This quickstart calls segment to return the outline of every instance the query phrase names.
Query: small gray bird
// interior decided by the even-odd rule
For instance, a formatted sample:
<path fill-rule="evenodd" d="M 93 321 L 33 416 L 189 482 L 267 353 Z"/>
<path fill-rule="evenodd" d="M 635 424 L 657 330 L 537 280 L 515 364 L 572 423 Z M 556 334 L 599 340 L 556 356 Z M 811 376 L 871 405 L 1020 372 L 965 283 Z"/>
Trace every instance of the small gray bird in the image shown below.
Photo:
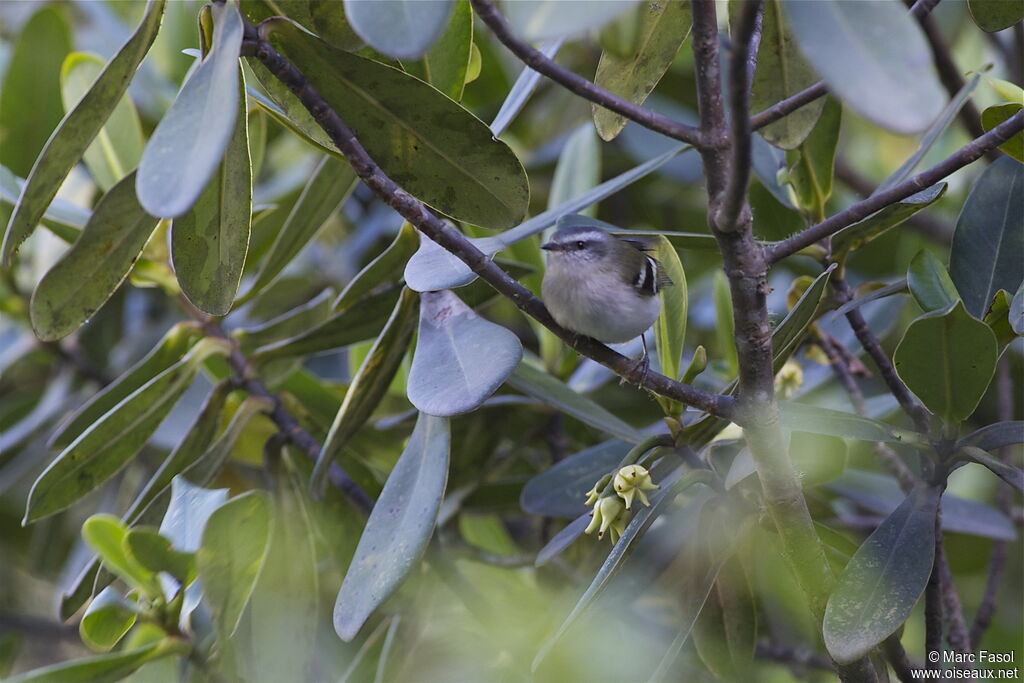
<path fill-rule="evenodd" d="M 659 290 L 674 283 L 663 271 L 658 261 L 647 253 L 654 247 L 643 239 L 618 238 L 598 227 L 587 225 L 572 225 L 560 229 L 553 234 L 551 241 L 542 245 L 549 255 L 542 286 L 542 297 L 553 317 L 562 327 L 605 343 L 622 343 L 642 335 L 656 321 L 661 309 Z M 640 362 L 647 363 L 646 341 Z"/>

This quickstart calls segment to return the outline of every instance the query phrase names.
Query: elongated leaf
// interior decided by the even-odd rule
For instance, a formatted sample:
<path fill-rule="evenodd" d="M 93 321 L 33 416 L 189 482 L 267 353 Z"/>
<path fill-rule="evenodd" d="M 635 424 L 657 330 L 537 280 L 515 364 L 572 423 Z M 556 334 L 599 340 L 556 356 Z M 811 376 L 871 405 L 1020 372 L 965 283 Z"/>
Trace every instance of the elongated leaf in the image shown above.
<path fill-rule="evenodd" d="M 196 557 L 198 573 L 203 586 L 204 597 L 222 634 L 229 636 L 233 634 L 252 593 L 268 551 L 273 518 L 271 506 L 265 493 L 261 491 L 251 491 L 229 501 L 214 511 L 207 521 Z"/>
<path fill-rule="evenodd" d="M 986 451 L 973 446 L 963 446 L 960 452 L 971 460 L 983 465 L 1019 491 L 1024 492 L 1024 471 L 1009 464 L 1003 462 Z"/>
<path fill-rule="evenodd" d="M 123 94 L 117 101 L 106 123 L 100 130 L 96 138 L 84 152 L 84 161 L 99 186 L 105 191 L 113 187 L 117 182 L 138 165 L 144 144 L 141 126 L 138 115 L 130 98 Z M 104 64 L 103 60 L 91 54 L 71 53 L 65 60 L 61 70 L 61 92 L 65 111 L 70 112 L 82 99 L 103 72 Z"/>
<path fill-rule="evenodd" d="M 620 440 L 611 440 L 591 447 L 567 457 L 529 480 L 523 488 L 520 498 L 520 506 L 525 512 L 538 515 L 573 518 L 585 509 L 584 502 L 587 493 L 602 476 L 611 472 L 629 450 L 631 444 Z"/>
<path fill-rule="evenodd" d="M 804 2 L 800 0 L 783 0 L 794 37 L 801 52 L 820 74 L 833 92 L 865 118 L 896 133 L 909 134 L 921 132 L 939 115 L 946 101 L 945 93 L 935 73 L 928 44 L 919 26 L 902 5 L 892 2 Z"/>
<path fill-rule="evenodd" d="M 911 293 L 923 311 L 928 312 L 947 309 L 959 300 L 959 295 L 945 267 L 941 262 L 931 251 L 921 250 L 911 261 L 907 276 L 907 284 Z"/>
<path fill-rule="evenodd" d="M 947 189 L 947 183 L 939 183 L 886 207 L 866 218 L 837 232 L 831 239 L 833 259 L 837 261 L 850 251 L 856 250 L 923 209 L 940 199 Z"/>
<path fill-rule="evenodd" d="M 298 335 L 324 322 L 331 314 L 331 303 L 334 292 L 328 288 L 308 301 L 264 323 L 252 327 L 236 329 L 232 334 L 238 342 L 243 353 L 247 354 L 256 348 Z"/>
<path fill-rule="evenodd" d="M 713 296 L 716 326 L 715 327 L 718 350 L 724 360 L 728 373 L 734 375 L 738 373 L 738 359 L 735 345 L 733 308 L 728 281 L 723 271 L 715 271 L 713 282 Z"/>
<path fill-rule="evenodd" d="M 354 189 L 358 180 L 352 168 L 345 162 L 326 156 L 320 160 L 276 237 L 266 259 L 262 265 L 251 288 L 241 299 L 239 304 L 249 301 L 275 280 L 281 272 L 308 243 L 312 241 L 328 219 Z"/>
<path fill-rule="evenodd" d="M 168 539 L 176 550 L 186 552 L 196 552 L 200 548 L 204 530 L 212 514 L 228 500 L 228 489 L 207 489 L 193 484 L 180 476 L 172 478 L 170 502 L 160 524 L 159 533 Z"/>
<path fill-rule="evenodd" d="M 203 362 L 214 354 L 226 355 L 229 349 L 226 343 L 208 337 L 195 346 L 184 358 L 168 368 L 126 397 L 68 446 L 46 469 L 35 482 L 30 493 L 25 518 L 27 524 L 66 508 L 117 473 L 140 449 L 167 415 L 190 384 Z"/>
<path fill-rule="evenodd" d="M 450 291 L 423 292 L 416 351 L 409 374 L 407 391 L 410 402 L 422 412 L 433 415 L 447 417 L 471 411 L 489 397 L 511 374 L 523 356 L 522 344 L 514 333 L 479 316 Z"/>
<path fill-rule="evenodd" d="M 1014 333 L 1018 335 L 1024 335 L 1024 281 L 1022 283 L 1011 301 L 1008 316 L 1010 326 Z"/>
<path fill-rule="evenodd" d="M 311 483 L 312 489 L 322 496 L 327 484 L 330 464 L 338 457 L 345 446 L 371 415 L 384 396 L 405 356 L 416 327 L 417 315 L 420 305 L 420 296 L 408 288 L 404 288 L 397 304 L 377 339 L 354 376 L 340 408 L 335 417 L 314 469 Z"/>
<path fill-rule="evenodd" d="M 55 432 L 48 443 L 49 446 L 62 448 L 76 438 L 112 408 L 144 384 L 179 360 L 185 353 L 192 342 L 200 332 L 194 324 L 180 323 L 172 327 L 158 344 L 143 358 L 126 372 L 104 388 L 81 407 Z"/>
<path fill-rule="evenodd" d="M 469 0 L 454 0 L 450 18 L 447 27 L 433 46 L 423 57 L 421 62 L 423 67 L 425 79 L 437 89 L 455 101 L 460 101 L 467 81 L 467 73 L 472 53 L 473 43 L 473 13 Z"/>
<path fill-rule="evenodd" d="M 773 372 L 777 373 L 796 350 L 818 315 L 818 310 L 828 282 L 837 265 L 832 264 L 810 284 L 784 319 L 774 330 L 772 336 L 773 360 Z"/>
<path fill-rule="evenodd" d="M 837 309 L 833 315 L 833 319 L 850 311 L 861 307 L 871 302 L 897 294 L 909 292 L 907 280 L 905 278 L 889 285 L 877 286 L 866 293 L 853 299 Z"/>
<path fill-rule="evenodd" d="M 332 305 L 334 310 L 342 310 L 383 285 L 396 286 L 400 284 L 405 263 L 414 254 L 419 243 L 419 237 L 414 227 L 408 222 L 403 222 L 401 229 L 393 242 L 354 277 L 342 291 Z"/>
<path fill-rule="evenodd" d="M 1024 9 L 1017 3 L 998 0 L 968 0 L 968 5 L 972 17 L 976 25 L 983 30 L 990 33 L 997 32 L 1010 27 L 1024 19 Z"/>
<path fill-rule="evenodd" d="M 134 588 L 140 589 L 151 599 L 162 594 L 156 579 L 156 574 L 142 566 L 129 551 L 125 543 L 125 538 L 129 529 L 117 517 L 107 514 L 97 514 L 86 520 L 82 527 L 82 535 L 88 545 L 98 555 L 104 566 Z"/>
<path fill-rule="evenodd" d="M 121 680 L 146 663 L 174 655 L 185 656 L 191 647 L 183 640 L 167 638 L 134 649 L 63 662 L 30 671 L 7 680 L 7 683 L 111 683 Z"/>
<path fill-rule="evenodd" d="M 688 288 L 684 269 L 675 248 L 665 236 L 660 236 L 656 255 L 664 271 L 672 280 L 673 286 L 661 289 L 662 311 L 654 326 L 654 331 L 661 372 L 672 379 L 679 379 L 688 317 Z M 673 401 L 659 397 L 659 402 L 669 415 L 677 416 L 681 414 L 683 406 Z"/>
<path fill-rule="evenodd" d="M 566 203 L 542 213 L 499 235 L 468 240 L 477 248 L 490 257 L 517 241 L 536 234 L 553 225 L 563 216 L 576 213 L 582 209 L 595 203 L 649 174 L 679 154 L 693 148 L 683 145 L 669 151 L 599 185 Z M 408 286 L 417 291 L 436 291 L 464 286 L 474 281 L 477 276 L 464 262 L 431 240 L 422 240 L 419 249 L 406 265 L 405 278 Z"/>
<path fill-rule="evenodd" d="M 998 105 L 986 108 L 982 113 L 981 118 L 982 127 L 986 132 L 1009 119 L 1022 109 L 1022 103 L 1014 103 Z M 1024 132 L 1018 132 L 998 148 L 1020 162 L 1024 162 Z"/>
<path fill-rule="evenodd" d="M 597 138 L 589 125 L 583 125 L 575 130 L 569 137 L 559 157 L 548 198 L 547 209 L 555 209 L 600 183 L 601 167 L 601 154 Z M 580 213 L 593 217 L 596 212 L 596 205 L 592 204 Z"/>
<path fill-rule="evenodd" d="M 79 632 L 82 639 L 91 649 L 103 652 L 108 651 L 114 647 L 134 624 L 137 616 L 135 612 L 122 595 L 108 586 L 93 599 L 79 623 Z"/>
<path fill-rule="evenodd" d="M 671 65 L 680 47 L 690 32 L 692 20 L 689 2 L 648 3 L 643 6 L 640 17 L 639 38 L 629 55 L 620 56 L 607 50 L 602 53 L 594 80 L 597 85 L 636 104 L 642 104 Z M 591 106 L 594 123 L 601 138 L 606 141 L 614 139 L 627 123 L 627 119 L 595 104 Z"/>
<path fill-rule="evenodd" d="M 601 27 L 635 4 L 638 0 L 583 0 L 579 2 L 567 3 L 556 0 L 518 0 L 504 4 L 504 10 L 515 33 L 520 37 L 530 41 L 576 37 Z"/>
<path fill-rule="evenodd" d="M 941 490 L 926 484 L 919 484 L 906 499 L 859 548 L 844 569 L 826 607 L 823 626 L 825 644 L 833 658 L 842 663 L 849 662 L 861 657 L 896 630 L 906 620 L 925 587 L 932 570 L 935 539 L 935 521 Z"/>
<path fill-rule="evenodd" d="M 523 107 L 536 88 L 542 75 L 525 65 L 514 83 L 502 105 L 490 126 L 493 136 L 498 137 L 508 127 Z M 537 45 L 537 50 L 550 59 L 554 59 L 563 43 L 563 39 L 554 39 Z"/>
<path fill-rule="evenodd" d="M 391 67 L 333 48 L 286 21 L 273 21 L 272 41 L 300 70 L 323 97 L 340 112 L 369 153 L 394 180 L 430 206 L 455 219 L 492 228 L 506 228 L 516 224 L 527 210 L 529 188 L 523 167 L 507 145 L 493 138 L 489 129 L 466 110 L 426 84 Z M 290 105 L 280 102 L 287 112 L 294 110 L 294 96 Z M 265 70 L 254 69 L 261 79 L 269 77 Z"/>
<path fill-rule="evenodd" d="M 818 75 L 800 54 L 783 17 L 781 0 L 768 0 L 764 7 L 761 38 L 751 92 L 751 110 L 761 111 L 809 87 L 818 81 Z M 817 122 L 825 102 L 823 98 L 797 109 L 797 110 L 777 121 L 759 130 L 759 134 L 772 145 L 787 150 L 796 148 L 805 140 Z M 730 2 L 731 16 L 744 3 Z"/>
<path fill-rule="evenodd" d="M 137 527 L 129 530 L 125 539 L 126 547 L 141 565 L 152 572 L 166 572 L 183 586 L 189 585 L 196 577 L 195 557 L 193 553 L 183 552 L 174 549 L 169 539 L 151 527 Z"/>
<path fill-rule="evenodd" d="M 215 24 L 214 43 L 209 53 L 182 88 L 171 107 L 154 130 L 141 159 L 137 176 L 137 189 L 140 203 L 152 215 L 167 218 L 181 217 L 193 206 L 215 174 L 234 131 L 240 97 L 237 64 L 243 31 L 241 18 L 235 2 L 213 6 Z"/>
<path fill-rule="evenodd" d="M 1020 443 L 1024 443 L 1024 421 L 1004 421 L 985 426 L 965 436 L 957 442 L 957 447 L 970 446 L 976 447 L 987 451 L 993 451 L 1006 446 Z"/>
<path fill-rule="evenodd" d="M 922 137 L 920 144 L 915 153 L 881 184 L 876 189 L 872 194 L 878 194 L 898 184 L 908 177 L 951 123 L 968 100 L 980 81 L 980 74 L 975 74 L 957 93 L 944 108 Z"/>
<path fill-rule="evenodd" d="M 1015 293 L 1024 279 L 1024 259 L 1019 258 L 1024 251 L 1024 165 L 1008 157 L 999 159 L 985 170 L 975 183 L 959 217 L 953 239 L 949 271 L 968 313 L 977 318 L 983 318 L 996 292 L 1001 289 Z"/>
<path fill-rule="evenodd" d="M 171 227 L 171 260 L 183 293 L 198 309 L 214 315 L 227 314 L 235 297 L 248 251 L 252 210 L 252 170 L 249 153 L 246 107 L 244 98 L 239 98 L 235 126 L 218 167 L 193 206 L 183 215 L 173 221 Z M 239 85 L 244 88 L 244 81 L 239 74 Z"/>
<path fill-rule="evenodd" d="M 239 440 L 251 419 L 259 413 L 270 413 L 275 406 L 269 398 L 253 395 L 246 397 L 232 416 L 231 420 L 217 439 L 202 455 L 184 470 L 181 476 L 197 486 L 205 486 L 215 478 L 234 451 Z"/>
<path fill-rule="evenodd" d="M 334 626 L 339 636 L 346 641 L 352 640 L 375 609 L 395 591 L 414 567 L 425 549 L 432 533 L 447 481 L 450 441 L 448 419 L 421 413 L 409 441 L 391 473 L 368 520 L 337 598 L 334 610 Z"/>
<path fill-rule="evenodd" d="M 584 512 L 555 535 L 537 554 L 534 566 L 539 567 L 544 565 L 568 548 L 573 542 L 581 536 L 591 520 L 590 512 Z"/>
<path fill-rule="evenodd" d="M 795 193 L 798 206 L 807 214 L 819 221 L 825 219 L 825 206 L 832 192 L 834 160 L 840 131 L 842 107 L 834 98 L 827 98 L 817 122 L 798 149 L 788 151 L 786 157 L 789 164 L 789 181 Z"/>
<path fill-rule="evenodd" d="M 796 431 L 858 439 L 865 441 L 899 443 L 917 443 L 921 440 L 916 434 L 897 429 L 877 420 L 853 414 L 812 405 L 787 401 L 780 401 L 780 422 L 783 427 Z"/>
<path fill-rule="evenodd" d="M 518 390 L 550 405 L 565 413 L 610 435 L 632 443 L 639 443 L 642 439 L 641 434 L 634 428 L 627 424 L 598 404 L 576 392 L 554 377 L 526 363 L 520 363 L 507 380 L 509 384 Z"/>
<path fill-rule="evenodd" d="M 62 199 L 54 199 L 39 221 L 59 238 L 68 243 L 73 243 L 77 238 L 88 221 L 90 212 Z M 0 164 L 0 212 L 12 211 L 17 203 L 25 183 L 23 179 L 18 178 L 7 168 Z"/>
<path fill-rule="evenodd" d="M 78 240 L 44 276 L 36 286 L 31 301 L 30 312 L 33 328 L 41 340 L 59 340 L 76 329 L 93 315 L 109 298 L 124 279 L 159 222 L 143 210 L 135 196 L 135 175 L 131 174 L 123 179 L 101 199 Z"/>
<path fill-rule="evenodd" d="M 360 0 L 344 0 L 345 15 L 353 30 L 367 43 L 377 51 L 395 58 L 410 59 L 422 56 L 441 35 L 445 28 L 454 4 L 453 0 L 390 0 L 386 2 L 364 2 Z"/>
<path fill-rule="evenodd" d="M 958 301 L 952 308 L 931 312 L 920 317 L 908 327 L 893 356 L 894 366 L 900 377 L 929 410 L 951 424 L 971 416 L 984 394 L 994 373 L 998 355 L 995 335 L 988 326 L 967 314 L 962 301 Z"/>

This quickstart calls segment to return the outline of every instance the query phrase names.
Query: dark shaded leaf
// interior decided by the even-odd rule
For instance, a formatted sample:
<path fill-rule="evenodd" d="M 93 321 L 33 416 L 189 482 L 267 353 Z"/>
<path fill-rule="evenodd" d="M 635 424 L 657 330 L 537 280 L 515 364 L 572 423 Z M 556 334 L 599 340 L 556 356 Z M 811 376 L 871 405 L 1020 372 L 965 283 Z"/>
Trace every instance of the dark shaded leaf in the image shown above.
<path fill-rule="evenodd" d="M 624 441 L 612 440 L 594 446 L 569 456 L 529 480 L 523 488 L 520 498 L 520 506 L 527 513 L 546 516 L 573 518 L 585 510 L 584 501 L 586 494 L 602 476 L 612 471 L 630 449 L 630 444 Z"/>
<path fill-rule="evenodd" d="M 941 490 L 923 483 L 918 485 L 857 550 L 841 575 L 826 607 L 823 625 L 824 640 L 830 654 L 840 663 L 850 662 L 863 656 L 903 624 L 925 588 L 932 570 L 935 545 L 935 524 Z"/>
<path fill-rule="evenodd" d="M 986 451 L 973 446 L 963 446 L 959 452 L 971 460 L 985 466 L 995 474 L 1019 491 L 1024 493 L 1024 471 L 1018 468 L 1003 462 Z"/>
<path fill-rule="evenodd" d="M 862 220 L 841 230 L 834 235 L 831 240 L 833 260 L 839 260 L 851 251 L 859 249 L 869 242 L 941 198 L 947 188 L 947 183 L 939 183 L 884 208 Z"/>
<path fill-rule="evenodd" d="M 938 258 L 930 250 L 922 250 L 915 255 L 910 264 L 907 275 L 907 285 L 914 298 L 923 311 L 927 313 L 938 310 L 945 310 L 959 300 L 959 295 L 945 267 Z"/>
<path fill-rule="evenodd" d="M 814 405 L 787 401 L 779 401 L 780 415 L 780 422 L 783 427 L 797 431 L 877 442 L 904 443 L 923 443 L 922 438 L 914 433 L 897 429 L 880 421 L 850 413 L 825 408 Z"/>
<path fill-rule="evenodd" d="M 238 342 L 243 353 L 247 354 L 260 347 L 298 335 L 315 327 L 328 318 L 332 309 L 333 290 L 327 289 L 308 301 L 262 324 L 235 330 L 232 335 Z"/>
<path fill-rule="evenodd" d="M 455 0 L 447 28 L 430 50 L 422 57 L 422 63 L 429 82 L 437 89 L 455 101 L 460 101 L 467 81 L 467 73 L 472 53 L 473 41 L 473 13 L 469 0 Z"/>
<path fill-rule="evenodd" d="M 850 311 L 861 307 L 871 302 L 894 295 L 909 292 L 907 279 L 903 279 L 888 285 L 881 285 L 881 283 L 868 283 L 876 285 L 866 293 L 853 299 L 840 307 L 833 313 L 833 319 L 845 314 Z"/>
<path fill-rule="evenodd" d="M 591 520 L 590 512 L 584 512 L 555 535 L 537 554 L 534 566 L 539 567 L 544 565 L 568 548 L 573 542 L 581 536 Z"/>
<path fill-rule="evenodd" d="M 982 112 L 981 119 L 983 129 L 987 132 L 1009 119 L 1022 109 L 1022 105 L 1018 103 L 1010 103 L 989 107 Z M 1024 132 L 1018 132 L 998 148 L 1020 162 L 1024 162 Z"/>
<path fill-rule="evenodd" d="M 138 562 L 147 569 L 153 572 L 165 571 L 183 585 L 190 583 L 195 577 L 196 571 L 194 554 L 176 551 L 169 540 L 152 527 L 140 527 L 129 530 L 125 540 L 128 549 Z"/>
<path fill-rule="evenodd" d="M 789 167 L 789 182 L 795 193 L 798 206 L 815 220 L 820 221 L 825 219 L 825 206 L 832 192 L 833 171 L 835 155 L 840 131 L 842 107 L 834 98 L 828 97 L 826 101 L 817 122 L 798 149 L 790 150 L 786 156 Z"/>
<path fill-rule="evenodd" d="M 405 264 L 415 252 L 419 243 L 419 234 L 409 222 L 403 222 L 401 229 L 393 242 L 380 254 L 355 275 L 334 301 L 332 305 L 334 310 L 342 310 L 373 291 L 385 286 L 391 287 L 400 285 Z"/>
<path fill-rule="evenodd" d="M 334 628 L 343 640 L 350 641 L 356 636 L 373 611 L 397 589 L 415 566 L 426 547 L 432 533 L 447 481 L 450 441 L 448 419 L 421 413 L 411 437 L 388 479 L 367 522 L 335 603 L 334 614 Z"/>
<path fill-rule="evenodd" d="M 968 6 L 972 17 L 976 25 L 983 30 L 990 33 L 997 32 L 1012 26 L 1024 19 L 1024 8 L 1018 3 L 999 0 L 968 0 Z"/>
<path fill-rule="evenodd" d="M 64 662 L 33 670 L 9 679 L 5 683 L 112 683 L 124 678 L 147 662 L 174 655 L 185 656 L 191 648 L 184 640 L 168 638 L 134 649 Z"/>
<path fill-rule="evenodd" d="M 1024 421 L 1004 421 L 985 426 L 961 438 L 957 443 L 957 447 L 972 446 L 988 451 L 993 451 L 1009 445 L 1024 443 Z"/>

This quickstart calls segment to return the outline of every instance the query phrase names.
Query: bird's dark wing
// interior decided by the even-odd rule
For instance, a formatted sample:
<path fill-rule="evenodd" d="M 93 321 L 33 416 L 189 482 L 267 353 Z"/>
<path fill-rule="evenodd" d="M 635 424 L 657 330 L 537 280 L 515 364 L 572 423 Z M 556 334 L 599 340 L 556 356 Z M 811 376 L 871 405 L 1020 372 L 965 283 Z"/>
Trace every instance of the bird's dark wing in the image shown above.
<path fill-rule="evenodd" d="M 674 283 L 671 279 L 664 271 L 659 262 L 651 256 L 643 254 L 644 261 L 642 267 L 639 271 L 631 284 L 639 290 L 641 294 L 649 296 L 655 295 L 664 287 L 673 285 Z"/>

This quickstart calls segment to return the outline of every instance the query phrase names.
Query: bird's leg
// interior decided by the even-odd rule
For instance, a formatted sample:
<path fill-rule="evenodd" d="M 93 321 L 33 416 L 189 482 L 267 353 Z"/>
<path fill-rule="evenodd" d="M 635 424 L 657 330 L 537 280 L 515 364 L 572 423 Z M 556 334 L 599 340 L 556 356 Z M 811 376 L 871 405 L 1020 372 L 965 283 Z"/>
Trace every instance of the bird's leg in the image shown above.
<path fill-rule="evenodd" d="M 638 388 L 642 388 L 648 373 L 650 364 L 646 340 L 643 334 L 640 337 L 642 342 L 643 350 L 641 357 L 634 363 L 633 370 L 642 369 L 641 377 L 637 383 Z M 627 378 L 623 377 L 620 380 L 620 384 L 624 384 Z"/>

